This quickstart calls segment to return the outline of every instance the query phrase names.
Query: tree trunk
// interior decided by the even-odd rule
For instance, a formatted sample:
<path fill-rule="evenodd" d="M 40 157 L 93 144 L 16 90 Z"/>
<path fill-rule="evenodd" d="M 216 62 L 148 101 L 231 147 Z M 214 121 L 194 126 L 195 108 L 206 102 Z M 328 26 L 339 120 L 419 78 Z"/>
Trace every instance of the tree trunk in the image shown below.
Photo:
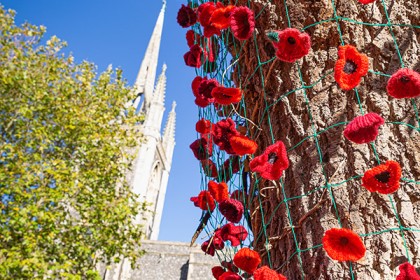
<path fill-rule="evenodd" d="M 249 5 L 256 15 L 256 38 L 248 40 L 240 51 L 232 45 L 227 45 L 234 58 L 239 58 L 234 75 L 235 83 L 244 89 L 246 109 L 240 112 L 262 129 L 250 125 L 250 134 L 259 144 L 258 155 L 274 141 L 281 140 L 287 146 L 290 165 L 282 179 L 272 188 L 276 182 L 252 178 L 249 200 L 255 248 L 263 257 L 263 263 L 271 265 L 290 279 L 394 279 L 398 272 L 397 266 L 410 258 L 412 264 L 420 266 L 419 252 L 420 232 L 420 190 L 419 186 L 420 164 L 420 149 L 419 118 L 415 112 L 420 106 L 419 99 L 394 99 L 386 93 L 387 76 L 370 72 L 361 80 L 358 90 L 343 91 L 337 86 L 332 72 L 337 58 L 337 50 L 341 42 L 338 30 L 339 25 L 344 44 L 350 44 L 369 57 L 369 70 L 391 75 L 402 66 L 396 49 L 397 45 L 406 67 L 419 71 L 419 41 L 420 31 L 419 27 L 381 26 L 364 25 L 342 20 L 331 20 L 305 29 L 312 41 L 310 53 L 295 64 L 276 60 L 263 64 L 275 56 L 275 50 L 265 33 L 270 30 L 280 30 L 288 27 L 286 4 L 292 27 L 300 29 L 311 24 L 334 17 L 334 4 L 337 16 L 361 22 L 387 24 L 387 18 L 383 1 L 379 0 L 372 4 L 364 5 L 355 0 L 319 0 L 253 0 Z M 332 261 L 320 245 L 325 231 L 333 227 L 340 227 L 340 221 L 342 227 L 349 228 L 361 235 L 368 251 L 363 259 L 356 263 Z M 400 190 L 388 196 L 370 192 L 361 186 L 361 176 L 367 170 L 387 160 L 399 161 L 403 171 Z M 374 145 L 366 144 L 356 145 L 343 137 L 345 122 L 368 112 L 376 112 L 386 120 Z M 397 24 L 419 25 L 419 0 L 396 1 L 384 0 L 390 21 Z M 248 6 L 249 1 L 241 0 L 237 5 Z M 401 230 L 401 227 L 414 228 L 418 231 Z M 413 128 L 396 122 L 411 124 Z M 302 77 L 303 85 L 299 77 L 299 70 Z"/>

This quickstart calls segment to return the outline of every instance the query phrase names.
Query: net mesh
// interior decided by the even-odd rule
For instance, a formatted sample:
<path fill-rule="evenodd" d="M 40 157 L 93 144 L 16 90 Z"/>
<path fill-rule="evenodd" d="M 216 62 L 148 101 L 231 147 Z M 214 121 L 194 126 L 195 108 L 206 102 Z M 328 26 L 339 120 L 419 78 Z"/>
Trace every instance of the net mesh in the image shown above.
<path fill-rule="evenodd" d="M 344 121 L 337 122 L 319 130 L 313 115 L 311 100 L 308 96 L 308 91 L 333 76 L 333 70 L 328 71 L 309 85 L 305 80 L 299 61 L 292 64 L 299 77 L 299 86 L 280 95 L 276 99 L 266 92 L 267 77 L 272 75 L 276 60 L 275 56 L 263 61 L 258 45 L 259 36 L 265 35 L 254 33 L 252 38 L 247 41 L 237 41 L 229 29 L 218 36 L 202 40 L 197 35 L 195 43 L 201 44 L 202 48 L 210 52 L 207 41 L 211 40 L 214 46 L 218 45 L 217 58 L 214 63 L 205 62 L 201 68 L 195 68 L 198 76 L 213 78 L 226 87 L 241 87 L 258 79 L 261 84 L 265 107 L 254 109 L 260 111 L 258 119 L 246 115 L 254 110 L 243 98 L 239 104 L 220 107 L 210 106 L 199 108 L 198 119 L 209 119 L 213 124 L 223 119 L 232 118 L 237 124 L 255 132 L 252 138 L 258 139 L 262 128 L 269 128 L 272 144 L 277 140 L 273 125 L 278 120 L 272 110 L 278 103 L 283 102 L 291 95 L 301 95 L 310 125 L 305 137 L 287 148 L 289 154 L 310 140 L 314 144 L 321 172 L 320 185 L 304 194 L 287 197 L 287 177 L 266 185 L 258 174 L 250 174 L 247 164 L 248 157 L 231 157 L 215 146 L 211 160 L 217 165 L 219 172 L 216 178 L 209 177 L 205 166 L 200 165 L 202 177 L 200 190 L 207 190 L 209 180 L 227 181 L 230 193 L 237 191 L 242 193 L 241 199 L 245 207 L 245 215 L 239 224 L 248 229 L 249 234 L 239 247 L 226 246 L 223 250 L 216 250 L 216 254 L 221 261 L 231 261 L 236 251 L 242 247 L 252 247 L 256 244 L 265 244 L 265 251 L 260 253 L 267 264 L 277 271 L 284 271 L 283 267 L 292 261 L 298 261 L 302 280 L 309 276 L 301 256 L 306 252 L 322 248 L 322 243 L 304 247 L 296 230 L 312 212 L 317 211 L 323 202 L 329 199 L 339 227 L 343 227 L 343 218 L 338 209 L 334 192 L 341 188 L 350 188 L 352 182 L 359 185 L 363 174 L 356 174 L 339 182 L 324 169 L 325 154 L 323 150 L 321 137 L 332 129 L 346 126 L 350 122 Z M 414 30 L 418 30 L 420 26 L 402 23 L 392 23 L 390 16 L 392 9 L 384 0 L 378 0 L 373 4 L 381 7 L 385 16 L 385 22 L 361 22 L 339 14 L 335 1 L 331 0 L 332 16 L 300 28 L 301 31 L 307 31 L 317 26 L 331 23 L 335 24 L 341 45 L 353 43 L 345 40 L 343 24 L 350 25 L 349 30 L 358 26 L 362 28 L 381 27 L 388 29 L 401 68 L 406 67 L 394 29 L 398 27 Z M 277 209 L 285 208 L 286 217 L 279 217 L 287 220 L 288 226 L 284 232 L 293 236 L 295 251 L 278 267 L 273 267 L 271 245 L 286 236 L 271 236 L 267 226 L 279 219 Z M 391 232 L 398 232 L 408 261 L 412 263 L 412 254 L 409 250 L 407 232 L 420 232 L 419 228 L 405 226 L 395 202 L 398 196 L 388 195 L 389 204 L 385 206 L 390 208 L 398 226 L 388 226 L 377 231 L 367 232 L 358 232 L 363 239 Z M 206 220 L 202 239 L 211 239 L 215 231 L 226 223 L 224 216 L 216 209 L 208 218 L 209 212 L 204 210 L 200 222 Z M 299 220 L 293 219 L 291 202 L 297 200 L 312 199 L 311 194 L 322 192 L 320 200 L 313 203 L 314 207 L 308 210 Z M 386 125 L 404 126 L 414 133 L 420 132 L 420 120 L 415 98 L 410 100 L 415 121 L 410 123 L 406 122 L 387 120 Z M 249 40 L 253 41 L 254 50 L 257 61 L 254 71 L 248 72 L 241 68 L 241 60 L 247 59 L 244 55 L 245 46 Z M 280 203 L 270 210 L 265 206 L 264 201 L 270 188 L 280 190 Z M 287 0 L 284 0 L 282 9 L 286 16 L 284 27 L 295 27 Z M 257 10 L 250 0 L 246 6 L 253 8 L 257 20 L 269 6 L 271 0 Z M 401 177 L 402 184 L 409 184 L 416 188 L 420 185 L 420 181 L 409 177 Z M 382 164 L 375 141 L 369 144 L 377 164 Z M 370 65 L 369 73 L 375 76 L 388 78 L 392 75 L 373 69 L 375 65 Z M 348 262 L 348 274 L 353 280 L 356 276 L 355 263 Z M 354 92 L 361 115 L 365 114 L 357 87 Z M 196 34 L 203 35 L 201 26 L 197 24 L 192 27 Z M 189 1 L 189 5 L 194 8 L 207 1 Z M 229 168 L 222 168 L 227 159 L 231 159 Z M 240 165 L 240 171 L 233 174 L 234 165 Z M 259 219 L 255 220 L 254 211 L 259 211 Z M 236 1 L 233 5 L 244 5 Z"/>

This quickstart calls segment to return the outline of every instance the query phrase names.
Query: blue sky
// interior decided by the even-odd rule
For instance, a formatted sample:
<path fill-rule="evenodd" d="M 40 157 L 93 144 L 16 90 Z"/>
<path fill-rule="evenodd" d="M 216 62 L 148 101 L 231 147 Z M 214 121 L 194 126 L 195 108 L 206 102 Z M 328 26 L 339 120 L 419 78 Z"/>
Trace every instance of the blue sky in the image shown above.
<path fill-rule="evenodd" d="M 16 23 L 20 24 L 26 21 L 36 25 L 43 25 L 47 27 L 47 37 L 54 35 L 69 43 L 64 53 L 71 53 L 77 61 L 87 60 L 94 63 L 98 66 L 98 72 L 103 72 L 110 63 L 115 67 L 121 67 L 129 84 L 133 84 L 162 4 L 161 0 L 126 0 L 122 1 L 108 0 L 81 0 L 65 1 L 43 0 L 4 0 L 0 2 L 4 7 L 16 10 Z M 190 87 L 191 81 L 195 76 L 194 70 L 184 64 L 183 55 L 187 50 L 185 35 L 186 29 L 181 28 L 176 22 L 176 17 L 179 7 L 186 1 L 176 0 L 170 0 L 167 4 L 158 71 L 157 76 L 164 62 L 168 65 L 167 74 L 167 87 L 165 119 L 173 100 L 177 102 L 176 144 L 172 168 L 167 193 L 159 238 L 160 240 L 189 242 L 199 222 L 201 211 L 193 206 L 189 198 L 198 194 L 201 180 L 198 163 L 189 148 L 189 144 L 196 139 L 195 123 L 198 119 L 198 112 Z"/>

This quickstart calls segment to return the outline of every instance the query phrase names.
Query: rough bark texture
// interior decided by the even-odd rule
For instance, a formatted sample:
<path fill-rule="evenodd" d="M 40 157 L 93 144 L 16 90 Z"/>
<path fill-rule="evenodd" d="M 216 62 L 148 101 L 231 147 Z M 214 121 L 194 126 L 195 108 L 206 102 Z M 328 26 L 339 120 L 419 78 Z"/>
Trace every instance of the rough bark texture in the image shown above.
<path fill-rule="evenodd" d="M 331 261 L 321 247 L 296 253 L 297 246 L 302 250 L 320 244 L 324 233 L 327 229 L 339 226 L 332 200 L 333 196 L 343 227 L 350 228 L 361 234 L 399 227 L 389 196 L 369 192 L 362 187 L 359 178 L 329 189 L 323 194 L 327 179 L 330 184 L 341 182 L 355 175 L 360 175 L 377 164 L 372 146 L 353 144 L 342 136 L 344 126 L 340 125 L 309 139 L 289 153 L 291 164 L 284 177 L 284 189 L 287 198 L 298 197 L 320 187 L 308 196 L 287 201 L 296 236 L 296 242 L 290 229 L 285 200 L 281 187 L 269 188 L 274 183 L 267 181 L 257 182 L 261 196 L 250 198 L 255 249 L 262 254 L 264 263 L 268 263 L 267 247 L 273 267 L 291 279 L 350 279 L 350 264 Z M 259 70 L 250 80 L 250 75 L 258 66 L 257 54 L 263 62 L 275 56 L 275 51 L 264 32 L 273 29 L 283 29 L 287 27 L 284 0 L 250 0 L 250 6 L 258 17 L 256 21 L 257 41 L 249 40 L 239 54 L 240 76 L 236 70 L 235 81 L 245 89 L 246 114 L 254 123 L 261 123 L 262 132 L 252 127 L 251 135 L 259 144 L 258 156 L 273 141 L 270 132 L 270 121 L 275 140 L 282 140 L 289 149 L 308 136 L 339 122 L 348 121 L 361 114 L 355 92 L 342 90 L 337 87 L 332 74 L 305 92 L 311 108 L 308 108 L 303 90 L 297 91 L 276 102 L 284 93 L 303 86 L 300 82 L 296 64 L 282 62 L 278 60 L 261 66 L 265 82 L 264 87 Z M 351 265 L 356 279 L 394 279 L 398 272 L 397 266 L 407 260 L 400 230 L 363 237 L 367 250 L 365 258 Z M 369 57 L 370 68 L 390 75 L 401 67 L 389 26 L 375 27 L 339 21 L 345 43 L 357 46 L 358 50 Z M 399 162 L 403 170 L 403 177 L 419 181 L 420 175 L 420 132 L 402 125 L 385 124 L 380 130 L 375 146 L 381 162 L 391 159 Z M 376 112 L 389 122 L 404 122 L 418 127 L 412 100 L 396 100 L 386 93 L 387 77 L 368 73 L 358 87 L 363 112 Z M 312 49 L 309 55 L 298 61 L 305 85 L 310 85 L 333 69 L 337 56 L 337 48 L 340 44 L 336 21 L 331 21 L 306 29 L 312 40 Z M 299 28 L 334 16 L 332 0 L 287 0 L 292 27 Z M 420 186 L 401 180 L 401 188 L 391 196 L 403 227 L 420 228 Z M 373 4 L 363 5 L 354 0 L 335 0 L 337 15 L 363 22 L 387 23 L 381 0 Z M 406 67 L 419 71 L 420 32 L 418 28 L 394 27 L 393 30 Z M 392 23 L 419 25 L 419 0 L 385 0 Z M 405 231 L 406 245 L 414 264 L 419 267 L 420 233 Z M 262 233 L 262 211 L 266 225 L 266 235 Z M 317 209 L 306 215 L 316 204 L 324 199 Z M 239 4 L 248 6 L 248 1 L 241 0 Z M 236 55 L 236 50 L 231 46 L 231 54 Z M 319 144 L 321 156 L 316 147 L 316 140 Z M 420 108 L 420 102 L 418 98 L 415 103 Z M 271 106 L 267 113 L 264 108 Z"/>

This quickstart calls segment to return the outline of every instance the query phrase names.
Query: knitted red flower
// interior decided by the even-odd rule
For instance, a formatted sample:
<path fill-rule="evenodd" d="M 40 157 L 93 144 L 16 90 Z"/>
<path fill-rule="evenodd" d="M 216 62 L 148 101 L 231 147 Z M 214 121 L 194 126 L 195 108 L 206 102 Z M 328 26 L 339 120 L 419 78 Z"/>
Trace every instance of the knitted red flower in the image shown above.
<path fill-rule="evenodd" d="M 228 118 L 220 121 L 216 123 L 216 124 L 212 126 L 212 130 L 213 140 L 216 145 L 219 146 L 220 150 L 224 150 L 225 151 L 229 154 L 235 154 L 229 140 L 232 136 L 236 136 L 240 134 L 239 133 L 236 129 L 236 125 L 234 121 L 232 119 Z"/>
<path fill-rule="evenodd" d="M 362 180 L 362 184 L 368 191 L 373 192 L 377 192 L 383 194 L 389 194 L 394 192 L 398 190 L 399 186 L 399 181 L 401 177 L 401 168 L 398 162 L 390 160 L 383 164 L 375 167 L 365 172 Z"/>
<path fill-rule="evenodd" d="M 186 38 L 188 47 L 191 48 L 195 43 L 196 36 L 197 34 L 192 30 L 188 30 L 186 33 Z"/>
<path fill-rule="evenodd" d="M 200 161 L 204 172 L 206 176 L 213 178 L 217 177 L 218 176 L 218 172 L 217 167 L 213 161 L 209 159 L 205 159 Z"/>
<path fill-rule="evenodd" d="M 301 32 L 297 29 L 293 28 L 287 28 L 281 31 L 275 31 L 276 35 L 276 40 L 272 41 L 273 45 L 276 49 L 276 55 L 279 60 L 287 62 L 293 62 L 299 59 L 308 54 L 311 47 L 311 42 L 310 37 L 306 32 Z"/>
<path fill-rule="evenodd" d="M 182 5 L 182 6 L 179 10 L 177 16 L 177 21 L 180 26 L 184 28 L 189 27 L 193 25 L 197 22 L 197 16 L 194 10 L 188 6 Z"/>
<path fill-rule="evenodd" d="M 189 66 L 197 68 L 201 67 L 203 58 L 203 49 L 197 44 L 196 44 L 192 46 L 188 52 L 184 54 L 184 60 L 186 65 Z"/>
<path fill-rule="evenodd" d="M 224 182 L 218 183 L 214 181 L 209 181 L 208 185 L 208 189 L 209 191 L 217 202 L 221 203 L 223 201 L 229 198 L 228 187 L 226 183 Z"/>
<path fill-rule="evenodd" d="M 219 203 L 219 210 L 224 217 L 230 222 L 237 223 L 241 220 L 242 216 L 243 216 L 244 210 L 243 206 L 241 202 L 234 199 L 227 199 Z"/>
<path fill-rule="evenodd" d="M 223 241 L 229 241 L 231 242 L 231 246 L 236 246 L 240 245 L 241 241 L 244 241 L 248 235 L 248 233 L 244 226 L 236 226 L 232 223 L 228 223 L 221 228 L 220 235 Z"/>
<path fill-rule="evenodd" d="M 197 132 L 202 134 L 206 134 L 211 132 L 211 123 L 210 121 L 203 118 L 198 121 L 197 120 L 196 126 L 196 130 Z"/>
<path fill-rule="evenodd" d="M 378 128 L 384 124 L 384 119 L 376 113 L 368 113 L 368 114 L 354 118 L 346 127 L 343 133 L 346 138 L 351 141 L 358 144 L 368 143 L 375 140 L 378 134 Z"/>
<path fill-rule="evenodd" d="M 217 279 L 220 280 L 242 280 L 242 277 L 235 273 L 230 271 L 224 273 Z"/>
<path fill-rule="evenodd" d="M 394 73 L 389 80 L 387 86 L 387 90 L 388 94 L 396 98 L 411 98 L 420 96 L 420 73 L 417 72 L 410 69 L 403 68 Z"/>
<path fill-rule="evenodd" d="M 221 266 L 216 266 L 211 269 L 212 270 L 212 274 L 215 279 L 219 279 L 219 278 L 225 271 L 223 267 Z"/>
<path fill-rule="evenodd" d="M 325 250 L 330 258 L 340 261 L 357 261 L 364 257 L 366 249 L 359 235 L 349 229 L 341 228 L 333 228 L 326 231 L 322 241 Z"/>
<path fill-rule="evenodd" d="M 235 265 L 242 270 L 250 274 L 254 274 L 253 273 L 261 262 L 261 258 L 257 252 L 251 249 L 245 247 L 245 248 L 240 249 L 235 255 L 233 260 Z"/>
<path fill-rule="evenodd" d="M 214 256 L 215 252 L 215 250 L 222 250 L 224 247 L 224 242 L 217 236 L 213 236 L 213 238 L 202 243 L 201 248 L 205 253 L 206 254 L 210 254 L 208 255 Z"/>
<path fill-rule="evenodd" d="M 212 148 L 212 143 L 204 138 L 200 138 L 193 142 L 190 146 L 190 148 L 193 152 L 195 157 L 199 160 L 204 160 L 209 158 L 212 154 L 213 146 Z"/>
<path fill-rule="evenodd" d="M 251 171 L 260 173 L 261 177 L 262 177 L 268 180 L 277 180 L 281 177 L 284 170 L 288 168 L 289 164 L 286 149 L 282 141 L 279 141 L 274 144 L 266 148 L 263 154 L 254 158 L 250 163 L 250 167 Z"/>
<path fill-rule="evenodd" d="M 229 141 L 235 154 L 242 156 L 248 154 L 254 154 L 258 146 L 256 142 L 250 139 L 246 136 L 239 135 L 237 136 L 232 136 Z"/>
<path fill-rule="evenodd" d="M 203 210 L 208 210 L 211 212 L 213 211 L 216 205 L 215 204 L 214 199 L 210 193 L 209 191 L 201 191 L 197 197 L 191 197 L 190 200 L 191 201 L 194 203 L 194 206 L 198 207 Z"/>
<path fill-rule="evenodd" d="M 221 170 L 219 170 L 220 175 L 221 174 L 224 174 L 226 182 L 230 180 L 232 176 L 240 170 L 240 158 L 237 156 L 232 156 L 225 160 L 225 161 Z"/>
<path fill-rule="evenodd" d="M 359 2 L 363 4 L 367 4 L 375 2 L 377 0 L 358 0 Z"/>
<path fill-rule="evenodd" d="M 230 21 L 231 29 L 235 38 L 239 40 L 245 40 L 249 39 L 252 35 L 254 31 L 255 27 L 255 19 L 253 11 L 247 7 L 236 7 L 231 14 Z"/>
<path fill-rule="evenodd" d="M 210 22 L 211 20 L 213 26 L 218 29 L 221 30 L 228 28 L 230 25 L 230 17 L 232 12 L 235 7 L 236 6 L 231 5 L 227 5 L 229 6 L 217 8 L 213 13 L 210 19 Z"/>
<path fill-rule="evenodd" d="M 242 96 L 242 92 L 240 89 L 236 88 L 227 88 L 222 86 L 218 86 L 218 87 L 213 88 L 211 94 L 214 98 L 217 103 L 223 105 L 227 105 L 239 102 L 241 100 Z"/>
<path fill-rule="evenodd" d="M 204 77 L 197 76 L 192 82 L 192 89 L 193 93 L 196 98 L 195 103 L 199 106 L 204 108 L 205 107 L 214 102 L 214 100 L 211 94 L 212 90 L 219 85 L 216 79 L 208 79 Z"/>
<path fill-rule="evenodd" d="M 286 280 L 288 279 L 284 276 L 271 269 L 267 266 L 263 266 L 254 271 L 256 272 L 253 273 L 254 280 Z"/>
<path fill-rule="evenodd" d="M 203 32 L 205 37 L 209 38 L 214 35 L 216 35 L 220 36 L 221 34 L 220 30 L 214 26 L 213 25 L 211 21 L 211 18 L 213 14 L 217 7 L 213 2 L 208 2 L 201 4 L 198 8 L 198 19 L 200 23 L 203 27 Z M 218 7 L 222 7 L 223 5 L 224 4 L 218 3 Z"/>
<path fill-rule="evenodd" d="M 400 265 L 399 266 L 400 273 L 397 277 L 396 280 L 420 280 L 420 276 L 418 275 L 414 266 L 407 262 Z"/>
<path fill-rule="evenodd" d="M 359 53 L 355 47 L 350 45 L 339 46 L 338 59 L 335 65 L 334 72 L 334 76 L 336 81 L 341 89 L 346 90 L 350 90 L 356 87 L 360 82 L 361 78 L 367 74 L 369 65 L 368 57 L 366 55 Z"/>

